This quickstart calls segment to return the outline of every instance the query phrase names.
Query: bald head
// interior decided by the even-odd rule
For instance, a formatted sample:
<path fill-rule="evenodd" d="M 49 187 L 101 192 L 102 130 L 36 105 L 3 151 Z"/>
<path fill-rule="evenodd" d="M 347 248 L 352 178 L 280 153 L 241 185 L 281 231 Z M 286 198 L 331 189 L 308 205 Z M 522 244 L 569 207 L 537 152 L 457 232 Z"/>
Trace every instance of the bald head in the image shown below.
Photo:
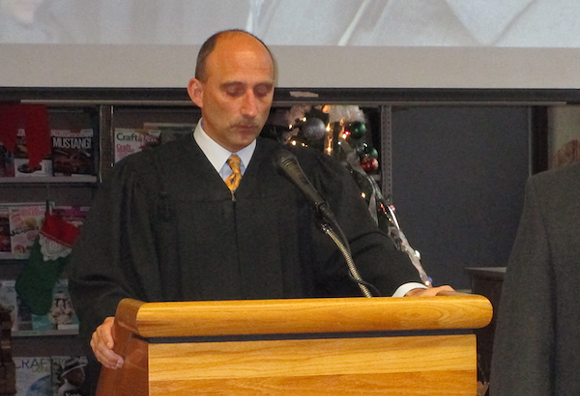
<path fill-rule="evenodd" d="M 208 65 L 207 67 L 208 58 L 215 49 L 219 42 L 236 42 L 254 45 L 256 51 L 265 51 L 268 55 L 272 63 L 272 67 L 274 68 L 274 59 L 268 47 L 257 37 L 243 30 L 237 29 L 231 29 L 216 33 L 207 39 L 203 44 L 198 54 L 195 73 L 195 78 L 201 81 L 206 81 L 208 76 Z"/>
<path fill-rule="evenodd" d="M 188 92 L 193 102 L 201 108 L 203 129 L 207 135 L 223 147 L 234 153 L 246 147 L 256 139 L 267 120 L 273 99 L 275 79 L 274 62 L 268 49 L 260 40 L 244 31 L 235 30 L 218 33 L 207 40 L 200 51 L 195 78 L 191 79 L 188 85 Z"/>

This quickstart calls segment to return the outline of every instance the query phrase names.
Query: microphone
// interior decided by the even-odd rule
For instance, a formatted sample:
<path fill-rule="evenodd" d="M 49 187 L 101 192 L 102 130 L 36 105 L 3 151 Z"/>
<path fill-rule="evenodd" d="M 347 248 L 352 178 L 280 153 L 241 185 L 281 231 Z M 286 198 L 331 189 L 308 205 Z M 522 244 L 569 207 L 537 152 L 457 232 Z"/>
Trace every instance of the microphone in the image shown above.
<path fill-rule="evenodd" d="M 321 196 L 308 179 L 302 169 L 296 157 L 286 149 L 279 149 L 275 155 L 275 163 L 278 173 L 284 176 L 298 188 L 305 196 L 311 205 L 313 206 L 317 213 L 327 220 L 333 222 L 335 221 L 334 216 L 324 198 Z"/>
<path fill-rule="evenodd" d="M 365 297 L 372 297 L 369 287 L 377 290 L 374 286 L 364 281 L 360 275 L 353 260 L 348 241 L 327 203 L 314 187 L 308 179 L 300 166 L 296 157 L 291 153 L 284 149 L 280 149 L 275 154 L 275 163 L 278 173 L 285 177 L 299 189 L 305 196 L 322 220 L 320 225 L 323 232 L 327 234 L 334 242 L 345 259 L 348 267 L 351 278 L 359 287 Z"/>

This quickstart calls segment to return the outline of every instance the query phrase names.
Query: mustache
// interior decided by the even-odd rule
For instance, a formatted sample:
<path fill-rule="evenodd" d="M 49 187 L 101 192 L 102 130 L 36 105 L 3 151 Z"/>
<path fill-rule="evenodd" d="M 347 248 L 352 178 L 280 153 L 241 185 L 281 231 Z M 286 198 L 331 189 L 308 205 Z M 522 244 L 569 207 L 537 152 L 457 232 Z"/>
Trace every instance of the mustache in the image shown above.
<path fill-rule="evenodd" d="M 242 121 L 232 124 L 233 127 L 254 128 L 258 128 L 262 127 L 258 123 L 250 121 Z"/>

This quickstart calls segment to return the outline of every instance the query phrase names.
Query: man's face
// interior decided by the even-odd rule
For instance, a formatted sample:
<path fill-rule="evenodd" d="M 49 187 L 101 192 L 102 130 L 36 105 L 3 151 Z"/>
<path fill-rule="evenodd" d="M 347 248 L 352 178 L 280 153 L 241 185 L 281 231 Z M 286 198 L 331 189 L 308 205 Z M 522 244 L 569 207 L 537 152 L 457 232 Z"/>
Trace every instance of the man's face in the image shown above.
<path fill-rule="evenodd" d="M 266 48 L 251 36 L 241 33 L 220 38 L 214 50 L 207 59 L 207 78 L 203 81 L 191 79 L 188 90 L 192 99 L 202 109 L 203 125 L 204 130 L 212 139 L 231 152 L 236 152 L 248 146 L 260 133 L 268 117 L 273 98 L 274 86 L 274 65 Z"/>

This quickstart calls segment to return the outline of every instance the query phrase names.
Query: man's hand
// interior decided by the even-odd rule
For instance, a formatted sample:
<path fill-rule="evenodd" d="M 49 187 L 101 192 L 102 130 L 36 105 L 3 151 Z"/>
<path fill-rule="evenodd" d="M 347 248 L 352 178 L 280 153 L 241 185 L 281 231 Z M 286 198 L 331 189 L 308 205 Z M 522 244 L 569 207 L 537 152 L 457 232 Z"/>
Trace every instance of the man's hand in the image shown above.
<path fill-rule="evenodd" d="M 90 344 L 97 359 L 103 366 L 112 369 L 116 369 L 122 367 L 124 362 L 122 357 L 113 352 L 114 343 L 113 338 L 113 331 L 114 317 L 107 317 L 104 321 L 95 331 L 92 336 Z"/>
<path fill-rule="evenodd" d="M 423 289 L 425 288 L 419 288 L 413 289 L 406 293 L 404 297 L 429 297 L 436 296 L 439 292 L 444 291 L 449 291 L 453 292 L 455 290 L 451 286 L 445 285 L 444 286 L 434 287 Z"/>

